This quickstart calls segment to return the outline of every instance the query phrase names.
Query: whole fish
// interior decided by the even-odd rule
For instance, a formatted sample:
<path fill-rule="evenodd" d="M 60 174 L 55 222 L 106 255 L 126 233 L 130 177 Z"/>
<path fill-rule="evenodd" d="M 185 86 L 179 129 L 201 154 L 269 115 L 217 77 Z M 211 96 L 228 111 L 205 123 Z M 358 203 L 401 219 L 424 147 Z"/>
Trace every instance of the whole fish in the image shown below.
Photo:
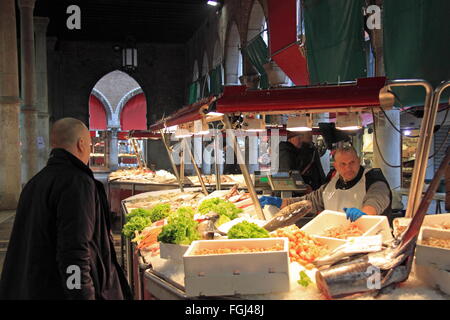
<path fill-rule="evenodd" d="M 225 234 L 223 233 L 216 228 L 215 224 L 218 220 L 220 216 L 216 213 L 214 212 L 210 212 L 204 216 L 205 220 L 199 223 L 197 229 L 200 234 L 201 238 L 204 240 L 213 240 L 214 238 L 215 233 L 217 233 L 223 235 Z"/>
<path fill-rule="evenodd" d="M 399 239 L 395 239 L 385 248 L 378 252 L 366 254 L 350 257 L 346 257 L 330 267 L 316 273 L 316 283 L 318 287 L 325 296 L 329 298 L 335 298 L 357 293 L 372 292 L 379 294 L 390 288 L 408 279 L 411 270 L 417 238 L 429 205 L 450 160 L 450 148 L 448 148 L 446 156 L 442 162 L 419 206 L 406 232 L 401 235 Z"/>
<path fill-rule="evenodd" d="M 274 231 L 274 230 L 294 224 L 300 219 L 312 211 L 312 205 L 311 201 L 307 200 L 301 200 L 303 201 L 296 202 L 282 209 L 270 220 L 262 227 L 270 232 Z"/>

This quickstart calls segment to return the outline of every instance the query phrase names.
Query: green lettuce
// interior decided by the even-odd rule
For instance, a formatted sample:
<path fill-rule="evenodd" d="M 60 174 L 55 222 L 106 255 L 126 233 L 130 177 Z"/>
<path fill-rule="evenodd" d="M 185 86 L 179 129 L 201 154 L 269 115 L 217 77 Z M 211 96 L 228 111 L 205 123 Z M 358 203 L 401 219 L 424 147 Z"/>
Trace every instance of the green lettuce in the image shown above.
<path fill-rule="evenodd" d="M 229 239 L 239 239 L 260 238 L 269 238 L 270 236 L 267 230 L 264 229 L 253 223 L 249 223 L 248 221 L 244 221 L 235 225 L 231 228 L 230 229 L 227 234 Z"/>
<path fill-rule="evenodd" d="M 194 209 L 190 207 L 181 207 L 176 212 L 169 216 L 167 225 L 163 226 L 161 233 L 158 236 L 158 240 L 159 242 L 183 245 L 188 245 L 192 243 L 192 241 L 200 239 L 200 235 L 197 229 L 198 223 L 194 219 Z"/>
<path fill-rule="evenodd" d="M 232 203 L 228 201 L 224 200 L 220 198 L 213 198 L 204 200 L 198 208 L 198 212 L 201 214 L 207 214 L 210 212 L 215 212 L 221 216 L 225 216 L 232 220 L 238 218 L 238 214 L 242 212 L 243 210 L 237 207 Z"/>

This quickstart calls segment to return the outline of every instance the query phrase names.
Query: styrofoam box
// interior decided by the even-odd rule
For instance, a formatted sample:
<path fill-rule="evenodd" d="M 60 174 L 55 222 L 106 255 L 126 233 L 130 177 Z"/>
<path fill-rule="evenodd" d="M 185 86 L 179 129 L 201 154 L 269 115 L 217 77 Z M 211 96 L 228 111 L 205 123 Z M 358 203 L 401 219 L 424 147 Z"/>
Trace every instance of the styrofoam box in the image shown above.
<path fill-rule="evenodd" d="M 323 235 L 328 228 L 350 225 L 351 221 L 346 219 L 346 214 L 344 213 L 329 210 L 325 210 L 316 217 L 300 229 L 317 238 L 330 238 Z M 354 222 L 362 231 L 364 236 L 368 236 L 381 234 L 383 238 L 383 242 L 385 242 L 393 239 L 387 217 L 385 216 L 364 215 Z"/>
<path fill-rule="evenodd" d="M 193 242 L 184 256 L 185 287 L 187 296 L 216 296 L 240 294 L 263 294 L 290 291 L 288 244 L 288 238 L 262 238 L 260 239 L 237 239 L 215 240 L 201 240 Z M 241 253 L 206 255 L 191 255 L 199 249 L 238 248 L 269 248 L 282 243 L 283 251 L 248 253 Z"/>
<path fill-rule="evenodd" d="M 420 265 L 427 265 L 431 264 L 441 269 L 450 270 L 450 249 L 435 247 L 430 246 L 422 244 L 422 240 L 430 237 L 442 239 L 450 239 L 450 231 L 437 229 L 426 227 L 422 227 L 419 236 L 415 251 L 416 263 Z"/>
<path fill-rule="evenodd" d="M 164 259 L 167 259 L 182 263 L 183 261 L 183 256 L 188 249 L 190 245 L 181 245 L 164 243 L 160 242 L 160 257 Z"/>
<path fill-rule="evenodd" d="M 450 239 L 450 231 L 436 229 L 428 227 L 422 227 L 416 247 L 415 256 L 415 269 L 416 277 L 431 286 L 436 287 L 447 294 L 450 294 L 450 249 L 429 246 L 422 244 L 422 240 L 429 237 L 445 239 Z"/>
<path fill-rule="evenodd" d="M 422 227 L 431 227 L 434 225 L 436 225 L 444 223 L 450 223 L 450 213 L 446 213 L 444 214 L 430 214 L 426 215 L 423 222 Z M 397 237 L 400 233 L 399 228 L 406 230 L 406 229 L 411 221 L 411 218 L 400 217 L 402 218 L 397 218 L 393 220 L 393 224 L 394 234 Z"/>

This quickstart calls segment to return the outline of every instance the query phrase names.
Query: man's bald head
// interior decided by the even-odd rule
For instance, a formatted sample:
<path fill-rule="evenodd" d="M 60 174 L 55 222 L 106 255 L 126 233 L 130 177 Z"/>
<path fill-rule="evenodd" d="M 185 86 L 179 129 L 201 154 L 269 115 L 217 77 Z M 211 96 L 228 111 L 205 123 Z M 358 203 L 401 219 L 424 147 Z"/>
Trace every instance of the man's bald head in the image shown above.
<path fill-rule="evenodd" d="M 78 119 L 72 118 L 64 118 L 55 122 L 51 130 L 50 140 L 52 148 L 69 148 L 75 146 L 79 138 L 88 130 L 84 123 Z"/>
<path fill-rule="evenodd" d="M 50 135 L 51 148 L 61 148 L 70 152 L 86 164 L 89 160 L 90 148 L 90 137 L 89 130 L 82 121 L 74 118 L 64 118 L 55 122 L 52 127 Z"/>

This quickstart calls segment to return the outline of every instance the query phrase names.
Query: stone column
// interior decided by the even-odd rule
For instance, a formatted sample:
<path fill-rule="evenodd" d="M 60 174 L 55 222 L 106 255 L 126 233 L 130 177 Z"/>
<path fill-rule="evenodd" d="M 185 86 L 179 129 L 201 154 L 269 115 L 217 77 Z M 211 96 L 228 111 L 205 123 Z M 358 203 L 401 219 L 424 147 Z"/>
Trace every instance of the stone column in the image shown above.
<path fill-rule="evenodd" d="M 35 64 L 34 26 L 33 15 L 35 0 L 18 0 L 18 4 L 20 11 L 20 23 L 21 33 L 20 37 L 21 45 L 21 77 L 22 113 L 21 126 L 22 130 L 21 134 L 22 150 L 22 184 L 27 182 L 38 172 L 37 155 L 37 120 L 36 97 Z"/>
<path fill-rule="evenodd" d="M 46 35 L 49 19 L 45 17 L 35 17 L 34 19 L 35 35 L 36 39 L 35 43 L 36 47 L 36 87 L 37 91 L 36 102 L 38 113 L 38 145 L 37 155 L 38 159 L 38 170 L 42 169 L 45 166 L 48 159 L 49 151 L 49 121 L 48 98 L 47 60 L 47 39 Z"/>
<path fill-rule="evenodd" d="M 114 171 L 118 169 L 119 165 L 118 161 L 119 161 L 118 157 L 119 153 L 118 146 L 118 132 L 119 128 L 115 127 L 111 127 L 110 129 L 109 127 L 110 133 L 110 149 L 109 166 L 111 171 Z"/>
<path fill-rule="evenodd" d="M 11 210 L 16 208 L 20 193 L 21 188 L 20 183 L 21 178 L 20 163 L 20 142 L 19 119 L 20 104 L 19 95 L 16 23 L 15 4 L 15 0 L 1 0 L 0 3 L 0 210 Z"/>

